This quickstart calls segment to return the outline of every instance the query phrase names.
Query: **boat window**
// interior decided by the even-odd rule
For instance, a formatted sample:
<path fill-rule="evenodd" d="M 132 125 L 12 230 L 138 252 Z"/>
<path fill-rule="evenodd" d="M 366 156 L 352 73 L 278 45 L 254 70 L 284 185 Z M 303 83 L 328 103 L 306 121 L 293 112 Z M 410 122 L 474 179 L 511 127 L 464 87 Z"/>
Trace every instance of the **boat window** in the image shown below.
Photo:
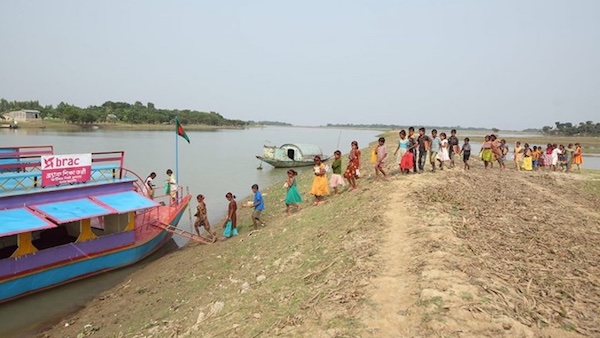
<path fill-rule="evenodd" d="M 287 152 L 288 157 L 293 160 L 295 159 L 295 150 L 293 149 L 288 149 Z"/>
<path fill-rule="evenodd" d="M 9 236 L 1 237 L 0 240 L 0 259 L 9 258 L 12 254 L 17 248 L 17 235 L 11 235 Z"/>

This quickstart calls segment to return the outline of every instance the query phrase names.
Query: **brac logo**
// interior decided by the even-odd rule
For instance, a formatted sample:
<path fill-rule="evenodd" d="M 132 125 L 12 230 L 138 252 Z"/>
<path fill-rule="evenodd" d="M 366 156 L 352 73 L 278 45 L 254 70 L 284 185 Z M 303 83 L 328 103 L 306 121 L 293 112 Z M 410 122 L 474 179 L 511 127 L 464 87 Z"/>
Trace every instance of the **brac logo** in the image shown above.
<path fill-rule="evenodd" d="M 48 169 L 67 168 L 79 167 L 91 165 L 91 154 L 72 154 L 70 155 L 62 155 L 46 156 L 42 156 L 42 170 Z"/>

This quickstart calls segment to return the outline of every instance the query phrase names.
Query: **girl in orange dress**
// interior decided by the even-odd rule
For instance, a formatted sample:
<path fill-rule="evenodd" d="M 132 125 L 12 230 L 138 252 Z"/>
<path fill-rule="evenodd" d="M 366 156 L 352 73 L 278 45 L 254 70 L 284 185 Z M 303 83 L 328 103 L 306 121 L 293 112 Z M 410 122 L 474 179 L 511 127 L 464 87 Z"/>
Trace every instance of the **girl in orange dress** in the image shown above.
<path fill-rule="evenodd" d="M 351 141 L 351 149 L 348 156 L 349 162 L 346 170 L 343 176 L 348 180 L 350 187 L 348 190 L 349 191 L 353 190 L 357 188 L 356 181 L 358 177 L 358 172 L 360 161 L 360 157 L 361 153 L 358 147 L 357 141 Z"/>
<path fill-rule="evenodd" d="M 326 175 L 325 166 L 322 162 L 320 156 L 315 156 L 314 161 L 315 165 L 314 170 L 314 177 L 311 189 L 310 194 L 315 196 L 315 200 L 314 205 L 319 205 L 324 204 L 323 197 L 329 194 Z"/>
<path fill-rule="evenodd" d="M 578 172 L 582 171 L 581 170 L 581 167 L 583 163 L 582 150 L 582 148 L 579 143 L 575 143 L 575 151 L 573 157 L 573 164 L 577 166 Z"/>

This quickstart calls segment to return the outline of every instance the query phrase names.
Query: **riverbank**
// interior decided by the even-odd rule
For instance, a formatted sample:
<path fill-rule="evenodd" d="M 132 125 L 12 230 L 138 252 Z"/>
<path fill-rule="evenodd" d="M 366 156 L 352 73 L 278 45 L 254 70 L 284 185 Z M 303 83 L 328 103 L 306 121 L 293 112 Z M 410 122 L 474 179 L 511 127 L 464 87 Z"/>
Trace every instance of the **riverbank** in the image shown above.
<path fill-rule="evenodd" d="M 105 130 L 116 130 L 139 131 L 170 131 L 175 129 L 174 124 L 141 124 L 113 123 L 76 124 L 65 123 L 61 121 L 46 121 L 42 122 L 18 122 L 18 129 L 43 129 L 59 131 L 77 131 L 98 129 Z M 240 127 L 224 126 L 215 126 L 190 124 L 185 126 L 185 131 L 210 131 L 226 129 L 244 129 Z"/>
<path fill-rule="evenodd" d="M 600 274 L 593 262 L 600 253 L 596 244 L 600 238 L 600 173 L 593 171 L 577 174 L 484 170 L 479 162 L 473 161 L 473 171 L 466 173 L 458 169 L 429 174 L 403 176 L 395 174 L 388 182 L 372 182 L 367 151 L 363 150 L 362 169 L 364 176 L 359 181 L 359 190 L 329 197 L 323 206 L 313 207 L 308 193 L 313 175 L 305 174 L 298 176 L 298 184 L 305 200 L 302 211 L 289 217 L 284 216 L 284 187 L 279 183 L 263 190 L 267 208 L 264 214 L 268 225 L 257 232 L 250 232 L 250 209 L 239 210 L 240 236 L 209 246 L 192 244 L 137 271 L 119 286 L 98 296 L 81 311 L 66 318 L 43 334 L 47 337 L 114 336 L 158 337 L 171 336 L 300 336 L 323 337 L 358 336 L 433 336 L 446 335 L 487 336 L 531 336 L 573 337 L 597 334 L 600 297 L 594 290 Z"/>

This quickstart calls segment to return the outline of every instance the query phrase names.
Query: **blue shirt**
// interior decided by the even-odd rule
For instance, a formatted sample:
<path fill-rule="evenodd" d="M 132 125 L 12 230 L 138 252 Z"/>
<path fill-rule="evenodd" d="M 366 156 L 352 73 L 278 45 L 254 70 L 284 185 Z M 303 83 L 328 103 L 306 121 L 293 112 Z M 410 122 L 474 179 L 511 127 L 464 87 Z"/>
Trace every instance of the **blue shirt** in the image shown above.
<path fill-rule="evenodd" d="M 259 210 L 260 211 L 264 210 L 265 207 L 263 198 L 261 193 L 259 192 L 261 191 L 257 191 L 254 196 L 254 200 L 255 210 Z"/>
<path fill-rule="evenodd" d="M 431 147 L 431 151 L 434 152 L 438 152 L 441 144 L 441 142 L 440 138 L 436 136 L 435 138 L 432 138 Z"/>

